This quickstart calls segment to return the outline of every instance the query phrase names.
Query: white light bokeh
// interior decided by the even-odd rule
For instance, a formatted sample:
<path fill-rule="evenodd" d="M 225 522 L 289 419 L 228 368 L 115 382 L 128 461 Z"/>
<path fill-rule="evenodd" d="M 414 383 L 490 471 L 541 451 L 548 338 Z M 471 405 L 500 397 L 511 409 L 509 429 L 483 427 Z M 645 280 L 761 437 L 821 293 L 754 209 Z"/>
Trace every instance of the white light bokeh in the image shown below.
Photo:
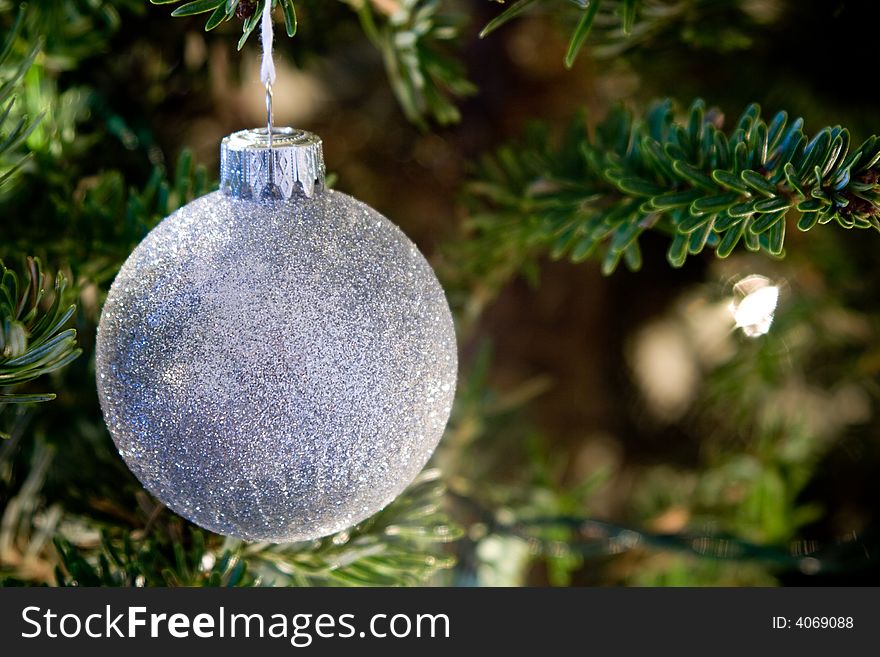
<path fill-rule="evenodd" d="M 734 298 L 728 306 L 735 323 L 735 328 L 740 328 L 746 336 L 754 338 L 759 337 L 768 333 L 772 325 L 779 299 L 779 287 L 767 278 L 760 275 L 754 274 L 744 278 L 734 285 Z"/>

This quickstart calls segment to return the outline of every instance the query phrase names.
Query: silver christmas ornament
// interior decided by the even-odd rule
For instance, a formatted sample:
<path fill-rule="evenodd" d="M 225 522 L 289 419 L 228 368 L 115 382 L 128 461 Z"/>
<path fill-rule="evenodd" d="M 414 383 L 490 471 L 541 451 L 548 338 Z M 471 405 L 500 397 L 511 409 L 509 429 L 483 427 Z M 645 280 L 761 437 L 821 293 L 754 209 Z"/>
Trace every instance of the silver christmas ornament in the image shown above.
<path fill-rule="evenodd" d="M 372 515 L 393 500 L 422 469 L 443 433 L 454 395 L 457 361 L 453 322 L 444 293 L 428 263 L 401 230 L 370 207 L 342 193 L 325 190 L 321 141 L 312 134 L 286 129 L 270 131 L 263 129 L 229 135 L 222 143 L 221 190 L 190 203 L 161 222 L 130 255 L 113 284 L 104 307 L 97 338 L 97 386 L 106 422 L 123 459 L 146 488 L 173 510 L 208 530 L 249 540 L 281 542 L 311 539 L 342 530 Z"/>

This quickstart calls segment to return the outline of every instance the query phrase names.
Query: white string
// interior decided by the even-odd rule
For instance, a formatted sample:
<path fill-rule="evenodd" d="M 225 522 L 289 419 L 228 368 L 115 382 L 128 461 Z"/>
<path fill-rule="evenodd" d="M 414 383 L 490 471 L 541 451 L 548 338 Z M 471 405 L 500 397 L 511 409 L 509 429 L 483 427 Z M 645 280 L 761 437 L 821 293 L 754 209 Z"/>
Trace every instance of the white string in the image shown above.
<path fill-rule="evenodd" d="M 273 27 L 271 15 L 272 7 L 272 0 L 266 0 L 265 8 L 262 15 L 261 28 L 262 47 L 263 51 L 261 70 L 261 80 L 265 86 L 270 87 L 274 84 L 276 78 L 276 74 L 274 62 L 272 54 L 273 42 Z"/>

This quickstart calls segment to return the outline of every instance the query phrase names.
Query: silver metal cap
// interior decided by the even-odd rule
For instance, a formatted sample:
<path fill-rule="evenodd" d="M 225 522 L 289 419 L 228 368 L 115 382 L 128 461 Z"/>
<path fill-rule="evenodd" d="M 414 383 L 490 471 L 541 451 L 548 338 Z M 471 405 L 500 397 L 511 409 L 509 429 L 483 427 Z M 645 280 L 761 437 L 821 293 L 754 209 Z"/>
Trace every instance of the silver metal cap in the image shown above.
<path fill-rule="evenodd" d="M 223 193 L 234 198 L 245 199 L 275 198 L 288 200 L 298 195 L 311 197 L 324 189 L 325 169 L 321 139 L 315 134 L 291 128 L 273 128 L 271 149 L 267 128 L 240 131 L 227 136 L 221 141 L 220 188 Z"/>

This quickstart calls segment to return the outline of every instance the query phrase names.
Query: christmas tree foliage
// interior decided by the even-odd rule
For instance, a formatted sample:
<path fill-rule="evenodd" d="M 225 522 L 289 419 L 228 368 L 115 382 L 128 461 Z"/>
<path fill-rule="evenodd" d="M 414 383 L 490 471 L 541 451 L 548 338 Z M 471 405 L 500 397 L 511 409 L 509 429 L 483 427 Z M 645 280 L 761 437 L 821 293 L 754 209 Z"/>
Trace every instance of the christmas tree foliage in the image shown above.
<path fill-rule="evenodd" d="M 165 508 L 127 471 L 104 424 L 95 390 L 95 331 L 110 284 L 135 245 L 168 214 L 216 188 L 217 144 L 224 134 L 265 123 L 257 48 L 264 2 L 241 0 L 71 0 L 22 4 L 0 0 L 0 578 L 5 585 L 236 586 L 375 585 L 745 585 L 875 581 L 879 515 L 870 500 L 880 462 L 880 408 L 876 247 L 880 240 L 880 140 L 871 85 L 846 82 L 869 63 L 877 9 L 852 2 L 809 8 L 791 0 L 276 0 L 276 120 L 321 134 L 335 186 L 367 200 L 401 226 L 430 257 L 457 316 L 461 372 L 451 422 L 429 466 L 399 499 L 357 527 L 315 541 L 289 544 L 249 543 L 208 533 Z M 247 322 L 229 327 L 230 341 L 248 335 Z"/>
<path fill-rule="evenodd" d="M 498 226 L 535 224 L 528 241 L 534 242 L 543 229 L 553 257 L 568 255 L 575 263 L 590 257 L 601 243 L 606 245 L 602 271 L 610 275 L 622 257 L 632 270 L 639 270 L 642 259 L 637 239 L 646 230 L 660 230 L 674 235 L 666 257 L 672 266 L 681 267 L 688 255 L 700 253 L 708 244 L 721 257 L 728 257 L 741 240 L 749 250 L 782 256 L 787 212 L 794 208 L 800 216 L 796 227 L 804 231 L 833 220 L 843 227 L 880 229 L 876 165 L 880 159 L 880 141 L 872 136 L 851 153 L 849 132 L 839 127 L 826 128 L 808 142 L 803 133 L 801 118 L 788 125 L 786 112 L 778 112 L 769 125 L 760 119 L 760 109 L 754 104 L 746 110 L 729 136 L 715 125 L 723 120 L 718 111 L 707 113 L 701 100 L 690 105 L 687 124 L 675 124 L 672 105 L 667 101 L 652 106 L 643 122 L 636 123 L 625 111 L 615 109 L 596 129 L 595 141 L 586 134 L 583 119 L 573 123 L 559 152 L 548 150 L 549 134 L 539 127 L 529 137 L 529 145 L 521 151 L 507 149 L 485 162 L 481 180 L 471 185 L 472 196 L 488 205 L 474 219 L 487 229 L 489 244 L 495 243 Z M 547 184 L 536 188 L 532 183 L 543 176 Z"/>

